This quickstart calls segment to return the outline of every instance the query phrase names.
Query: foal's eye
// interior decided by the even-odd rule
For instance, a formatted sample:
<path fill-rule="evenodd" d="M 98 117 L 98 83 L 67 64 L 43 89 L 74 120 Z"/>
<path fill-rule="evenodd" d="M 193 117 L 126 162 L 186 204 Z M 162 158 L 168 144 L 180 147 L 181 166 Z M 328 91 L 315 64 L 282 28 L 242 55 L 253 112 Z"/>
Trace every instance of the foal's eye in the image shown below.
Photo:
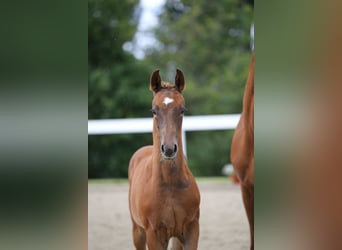
<path fill-rule="evenodd" d="M 155 110 L 153 108 L 151 111 L 153 115 L 156 115 L 157 114 Z"/>
<path fill-rule="evenodd" d="M 187 110 L 184 108 L 182 108 L 180 112 L 182 116 L 185 112 Z"/>

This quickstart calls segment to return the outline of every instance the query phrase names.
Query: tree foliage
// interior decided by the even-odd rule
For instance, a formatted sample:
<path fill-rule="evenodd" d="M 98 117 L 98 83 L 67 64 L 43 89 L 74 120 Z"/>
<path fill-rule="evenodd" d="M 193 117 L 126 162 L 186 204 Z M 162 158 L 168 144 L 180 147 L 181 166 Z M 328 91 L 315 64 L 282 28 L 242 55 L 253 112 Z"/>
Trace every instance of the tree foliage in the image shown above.
<path fill-rule="evenodd" d="M 150 75 L 153 69 L 160 68 L 163 79 L 173 82 L 176 67 L 185 72 L 186 84 L 185 97 L 188 111 L 186 115 L 224 114 L 241 112 L 243 91 L 248 72 L 250 56 L 249 48 L 250 44 L 249 31 L 252 20 L 252 9 L 248 1 L 230 0 L 209 1 L 201 0 L 167 0 L 159 19 L 159 24 L 153 32 L 161 44 L 149 47 L 146 51 L 146 58 L 139 61 L 130 54 L 123 50 L 123 44 L 133 39 L 139 15 L 138 0 L 121 1 L 117 0 L 89 0 L 88 16 L 89 74 L 89 119 L 144 117 L 151 116 L 150 112 L 152 95 L 148 88 Z M 118 135 L 89 136 L 89 177 L 127 177 L 127 169 L 130 156 L 140 147 L 152 143 L 152 136 L 148 134 Z M 233 131 L 187 132 L 188 163 L 195 175 L 219 175 L 223 165 L 229 161 L 230 143 Z"/>
<path fill-rule="evenodd" d="M 89 70 L 88 81 L 88 119 L 98 119 L 121 118 L 145 116 L 149 115 L 150 103 L 150 99 L 152 95 L 148 91 L 148 85 L 149 69 L 145 63 L 138 61 L 130 54 L 123 50 L 123 44 L 128 41 L 132 40 L 135 32 L 137 23 L 135 22 L 136 8 L 137 1 L 101 0 L 90 0 L 88 6 L 88 64 Z M 89 136 L 88 143 L 88 174 L 90 178 L 105 177 L 118 177 L 127 176 L 128 161 L 131 154 L 139 147 L 145 144 L 150 144 L 151 140 L 149 135 L 104 135 L 102 136 Z"/>
<path fill-rule="evenodd" d="M 147 60 L 157 65 L 166 72 L 165 76 L 170 78 L 177 67 L 184 71 L 186 79 L 186 89 L 184 93 L 187 104 L 187 115 L 225 114 L 234 113 L 240 113 L 242 109 L 242 98 L 250 60 L 250 28 L 252 21 L 252 6 L 246 2 L 235 0 L 208 1 L 202 0 L 167 0 L 164 9 L 160 17 L 160 22 L 154 33 L 162 45 L 154 49 L 147 51 L 148 55 Z M 223 165 L 229 161 L 230 145 L 233 131 L 199 132 L 188 133 L 187 142 L 188 146 L 189 164 L 193 171 L 199 175 L 219 175 Z"/>

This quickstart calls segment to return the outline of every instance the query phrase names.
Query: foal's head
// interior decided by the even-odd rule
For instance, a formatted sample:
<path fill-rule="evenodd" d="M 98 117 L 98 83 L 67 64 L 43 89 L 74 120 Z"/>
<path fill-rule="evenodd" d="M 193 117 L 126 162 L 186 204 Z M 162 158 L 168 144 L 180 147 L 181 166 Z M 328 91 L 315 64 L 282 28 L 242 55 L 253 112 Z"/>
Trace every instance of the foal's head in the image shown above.
<path fill-rule="evenodd" d="M 159 74 L 159 70 L 154 71 L 151 76 L 150 83 L 150 88 L 154 93 L 154 97 L 152 103 L 153 122 L 154 134 L 160 140 L 160 151 L 164 160 L 171 160 L 176 158 L 178 150 L 183 150 L 180 148 L 181 140 L 182 121 L 185 110 L 185 102 L 182 93 L 184 89 L 185 85 L 184 77 L 182 71 L 178 70 L 175 79 L 175 85 L 171 85 L 167 83 L 162 82 Z"/>

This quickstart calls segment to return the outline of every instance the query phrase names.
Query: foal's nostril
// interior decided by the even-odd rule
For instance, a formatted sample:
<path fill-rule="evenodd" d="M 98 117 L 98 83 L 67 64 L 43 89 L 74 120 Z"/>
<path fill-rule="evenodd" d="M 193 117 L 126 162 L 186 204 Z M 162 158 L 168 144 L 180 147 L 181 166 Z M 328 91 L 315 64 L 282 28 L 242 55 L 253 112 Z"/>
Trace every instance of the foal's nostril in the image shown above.
<path fill-rule="evenodd" d="M 174 157 L 176 155 L 178 147 L 177 148 L 177 144 L 172 144 L 170 145 L 166 144 L 162 144 L 161 147 L 161 152 L 164 156 L 169 157 Z"/>

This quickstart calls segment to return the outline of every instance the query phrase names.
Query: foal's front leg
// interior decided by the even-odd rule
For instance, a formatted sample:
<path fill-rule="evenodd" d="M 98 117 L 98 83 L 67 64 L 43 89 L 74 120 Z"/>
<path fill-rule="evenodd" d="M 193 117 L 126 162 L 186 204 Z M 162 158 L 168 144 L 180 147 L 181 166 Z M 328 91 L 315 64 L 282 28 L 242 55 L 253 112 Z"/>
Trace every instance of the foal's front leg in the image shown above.
<path fill-rule="evenodd" d="M 147 245 L 149 250 L 167 250 L 169 238 L 168 240 L 166 233 L 161 229 L 157 230 L 153 230 L 152 228 L 146 230 Z"/>
<path fill-rule="evenodd" d="M 133 224 L 133 239 L 134 245 L 136 249 L 137 250 L 146 250 L 146 235 L 144 229 L 139 226 L 132 220 Z"/>
<path fill-rule="evenodd" d="M 199 222 L 198 217 L 191 222 L 189 224 L 186 228 L 186 230 L 184 240 L 184 250 L 197 250 L 198 246 L 199 232 Z"/>

